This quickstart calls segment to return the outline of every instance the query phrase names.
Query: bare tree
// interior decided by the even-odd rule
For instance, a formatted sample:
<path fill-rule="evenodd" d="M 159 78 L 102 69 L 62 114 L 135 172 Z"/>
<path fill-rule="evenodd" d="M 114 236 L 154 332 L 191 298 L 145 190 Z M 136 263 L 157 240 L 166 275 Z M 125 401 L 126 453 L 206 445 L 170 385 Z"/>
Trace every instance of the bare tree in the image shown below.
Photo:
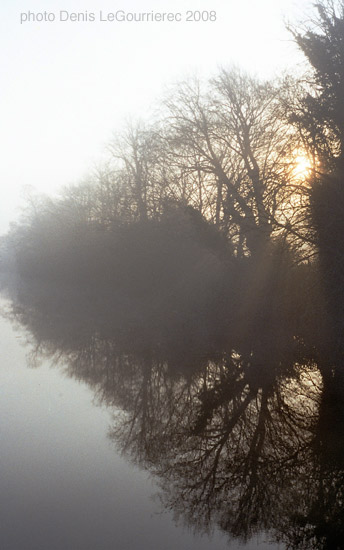
<path fill-rule="evenodd" d="M 238 253 L 248 251 L 253 255 L 263 249 L 272 235 L 291 232 L 290 215 L 291 198 L 298 192 L 293 173 L 293 153 L 296 147 L 296 134 L 287 123 L 285 107 L 282 100 L 284 84 L 262 83 L 234 69 L 230 71 L 222 70 L 217 78 L 212 79 L 204 93 L 198 81 L 185 82 L 178 86 L 166 103 L 169 113 L 167 120 L 170 155 L 182 173 L 187 175 L 190 188 L 195 189 L 194 200 L 198 201 L 201 211 L 236 242 Z"/>

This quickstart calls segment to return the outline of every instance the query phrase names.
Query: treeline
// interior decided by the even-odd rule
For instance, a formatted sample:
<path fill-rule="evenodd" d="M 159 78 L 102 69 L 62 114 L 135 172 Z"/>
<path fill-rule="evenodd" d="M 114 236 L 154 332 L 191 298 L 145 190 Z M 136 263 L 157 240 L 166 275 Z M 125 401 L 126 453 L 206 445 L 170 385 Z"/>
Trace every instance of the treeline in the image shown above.
<path fill-rule="evenodd" d="M 66 189 L 59 198 L 33 200 L 24 219 L 13 228 L 8 238 L 16 250 L 18 270 L 24 280 L 46 281 L 84 289 L 90 296 L 95 293 L 113 304 L 130 325 L 143 323 L 148 316 L 154 326 L 165 327 L 164 336 L 172 326 L 165 320 L 174 318 L 174 328 L 189 326 L 188 337 L 197 325 L 197 337 L 233 339 L 226 345 L 249 355 L 254 350 L 262 355 L 262 362 L 279 364 L 297 342 L 307 356 L 325 330 L 334 336 L 330 347 L 342 354 L 341 336 L 343 327 L 344 251 L 340 239 L 343 232 L 344 98 L 344 5 L 342 0 L 336 3 L 327 2 L 317 6 L 317 23 L 300 33 L 290 29 L 309 63 L 308 79 L 284 78 L 274 82 L 263 82 L 236 69 L 222 70 L 205 84 L 194 79 L 178 84 L 163 101 L 154 123 L 131 125 L 109 145 L 109 162 L 82 184 Z M 273 349 L 276 356 L 266 358 L 267 349 Z"/>

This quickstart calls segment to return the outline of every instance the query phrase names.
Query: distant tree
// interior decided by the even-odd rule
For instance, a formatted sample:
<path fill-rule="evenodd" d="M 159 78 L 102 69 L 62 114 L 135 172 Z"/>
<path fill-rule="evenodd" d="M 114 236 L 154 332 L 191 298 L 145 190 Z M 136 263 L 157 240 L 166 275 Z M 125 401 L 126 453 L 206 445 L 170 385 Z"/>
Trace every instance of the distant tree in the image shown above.
<path fill-rule="evenodd" d="M 114 177 L 122 183 L 123 201 L 126 207 L 127 212 L 132 220 L 144 220 L 150 218 L 159 218 L 163 211 L 165 202 L 171 198 L 171 187 L 173 183 L 166 156 L 166 151 L 157 125 L 147 125 L 140 122 L 135 123 L 128 123 L 123 131 L 115 135 L 109 146 L 110 155 L 109 166 Z"/>

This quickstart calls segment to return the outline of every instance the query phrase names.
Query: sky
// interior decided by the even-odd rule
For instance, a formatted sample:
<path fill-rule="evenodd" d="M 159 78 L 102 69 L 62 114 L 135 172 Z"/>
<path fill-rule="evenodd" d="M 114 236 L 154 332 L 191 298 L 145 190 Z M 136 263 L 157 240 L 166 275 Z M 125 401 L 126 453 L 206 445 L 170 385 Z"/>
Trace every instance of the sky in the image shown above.
<path fill-rule="evenodd" d="M 121 130 L 126 120 L 144 119 L 156 108 L 160 97 L 169 86 L 194 74 L 204 77 L 214 75 L 219 68 L 235 65 L 261 78 L 271 78 L 286 70 L 293 73 L 302 66 L 303 60 L 286 28 L 286 22 L 305 21 L 313 11 L 308 0 L 115 0 L 1 0 L 0 12 L 0 234 L 5 234 L 11 221 L 18 219 L 29 189 L 52 195 L 58 193 L 62 187 L 83 180 L 104 158 L 106 147 L 116 132 Z M 162 13 L 181 14 L 181 21 L 148 22 L 110 21 L 117 14 Z M 186 21 L 188 11 L 190 16 L 217 19 L 213 21 Z"/>

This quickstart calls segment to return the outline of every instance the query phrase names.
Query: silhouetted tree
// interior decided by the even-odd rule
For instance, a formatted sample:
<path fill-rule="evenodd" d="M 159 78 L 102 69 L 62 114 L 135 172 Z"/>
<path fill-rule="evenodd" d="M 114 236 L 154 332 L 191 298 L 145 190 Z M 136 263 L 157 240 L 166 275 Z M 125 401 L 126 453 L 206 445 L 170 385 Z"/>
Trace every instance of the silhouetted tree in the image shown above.
<path fill-rule="evenodd" d="M 171 162 L 176 164 L 188 182 L 188 188 L 194 191 L 189 200 L 198 208 L 235 243 L 238 254 L 259 254 L 272 235 L 298 233 L 296 218 L 292 227 L 290 220 L 297 193 L 297 186 L 293 185 L 292 164 L 292 155 L 295 145 L 295 135 L 286 122 L 284 105 L 282 101 L 284 85 L 260 82 L 234 69 L 229 71 L 223 70 L 202 89 L 201 83 L 196 80 L 180 84 L 173 91 L 167 105 L 169 115 L 167 120 L 166 139 L 169 145 Z M 292 195 L 295 199 L 293 208 L 291 199 Z"/>
<path fill-rule="evenodd" d="M 313 151 L 317 162 L 313 171 L 311 201 L 312 217 L 316 233 L 319 256 L 320 275 L 325 293 L 329 310 L 332 317 L 332 331 L 333 337 L 328 354 L 330 363 L 338 366 L 343 362 L 344 296 L 344 252 L 342 236 L 344 232 L 344 49 L 344 5 L 342 1 L 329 1 L 317 4 L 317 20 L 303 32 L 293 31 L 297 42 L 310 64 L 313 72 L 308 92 L 301 103 L 301 108 L 295 112 L 293 120 L 304 128 L 308 136 L 308 145 Z M 337 380 L 342 386 L 344 380 Z"/>

